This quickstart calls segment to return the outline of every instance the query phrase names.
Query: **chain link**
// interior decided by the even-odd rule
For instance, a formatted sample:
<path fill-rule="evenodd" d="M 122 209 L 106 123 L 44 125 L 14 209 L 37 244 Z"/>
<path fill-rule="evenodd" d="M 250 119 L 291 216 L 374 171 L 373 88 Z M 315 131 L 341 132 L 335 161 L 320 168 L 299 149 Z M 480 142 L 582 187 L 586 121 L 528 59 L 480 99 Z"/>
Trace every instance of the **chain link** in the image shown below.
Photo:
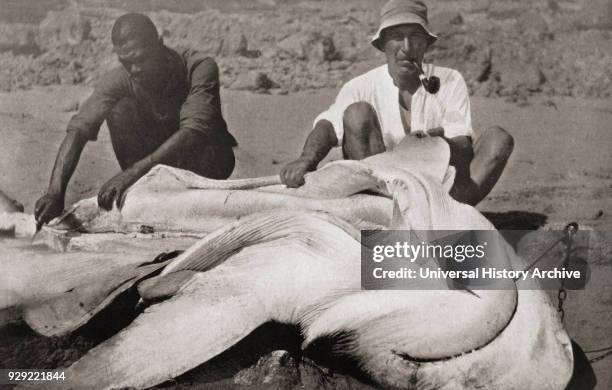
<path fill-rule="evenodd" d="M 561 241 L 563 241 L 565 245 L 565 253 L 563 267 L 567 267 L 570 263 L 573 240 L 574 236 L 578 230 L 578 226 L 575 222 L 567 225 L 564 230 L 565 234 L 561 239 L 556 241 L 528 266 L 527 269 L 529 269 L 537 263 L 555 246 Z M 567 298 L 567 291 L 564 286 L 564 279 L 561 279 L 561 285 L 558 291 L 558 313 L 563 324 L 565 313 L 563 306 Z M 612 350 L 609 350 L 601 355 L 588 360 L 591 364 L 602 360 L 612 355 Z"/>
<path fill-rule="evenodd" d="M 565 288 L 561 287 L 558 292 L 558 311 L 560 315 L 561 322 L 563 322 L 565 313 L 563 307 L 565 301 L 567 297 L 567 292 Z"/>
<path fill-rule="evenodd" d="M 574 236 L 578 229 L 578 225 L 574 222 L 567 225 L 564 230 L 565 234 L 564 240 L 565 248 L 565 253 L 563 265 L 564 268 L 568 267 L 570 261 L 573 241 Z M 563 307 L 564 303 L 567 298 L 567 292 L 564 286 L 565 284 L 565 279 L 561 279 L 561 285 L 558 291 L 558 312 L 560 316 L 561 321 L 563 324 L 565 313 Z"/>

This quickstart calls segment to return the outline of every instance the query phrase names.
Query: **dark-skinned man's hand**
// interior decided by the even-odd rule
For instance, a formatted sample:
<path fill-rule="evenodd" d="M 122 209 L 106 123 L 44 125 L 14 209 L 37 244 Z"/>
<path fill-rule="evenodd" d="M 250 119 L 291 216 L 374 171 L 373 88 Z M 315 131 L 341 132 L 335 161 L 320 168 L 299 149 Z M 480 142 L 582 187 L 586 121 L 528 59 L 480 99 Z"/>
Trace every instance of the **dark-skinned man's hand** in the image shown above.
<path fill-rule="evenodd" d="M 310 161 L 306 159 L 301 158 L 289 163 L 281 170 L 280 174 L 281 182 L 291 188 L 296 188 L 301 186 L 305 183 L 304 176 L 307 172 L 314 170 Z"/>
<path fill-rule="evenodd" d="M 63 211 L 64 207 L 64 196 L 61 194 L 57 194 L 47 193 L 37 200 L 35 207 L 34 214 L 35 212 L 35 218 L 40 224 L 47 223 L 53 219 L 61 215 Z"/>
<path fill-rule="evenodd" d="M 139 176 L 127 169 L 126 171 L 119 173 L 104 184 L 99 191 L 98 196 L 98 206 L 106 210 L 111 210 L 113 206 L 113 201 L 119 207 L 124 193 L 134 182 L 138 180 Z"/>

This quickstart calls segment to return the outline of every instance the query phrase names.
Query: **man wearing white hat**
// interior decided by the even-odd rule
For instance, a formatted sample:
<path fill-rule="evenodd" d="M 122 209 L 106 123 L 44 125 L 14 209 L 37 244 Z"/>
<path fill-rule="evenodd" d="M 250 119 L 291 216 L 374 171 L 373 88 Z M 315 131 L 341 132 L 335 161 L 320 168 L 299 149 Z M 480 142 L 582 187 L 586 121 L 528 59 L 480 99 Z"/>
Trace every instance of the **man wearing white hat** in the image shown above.
<path fill-rule="evenodd" d="M 314 120 L 314 127 L 305 143 L 302 154 L 298 159 L 286 165 L 281 171 L 281 179 L 288 187 L 300 187 L 304 182 L 304 173 L 315 169 L 320 161 L 328 154 L 332 147 L 341 146 L 344 158 L 358 160 L 394 148 L 407 134 L 422 133 L 446 138 L 451 150 L 451 163 L 456 169 L 456 180 L 450 194 L 460 201 L 474 205 L 481 201 L 492 189 L 499 178 L 513 149 L 513 139 L 506 131 L 498 127 L 487 129 L 472 143 L 474 134 L 471 123 L 470 103 L 466 84 L 460 73 L 455 70 L 423 63 L 423 58 L 427 50 L 437 39 L 428 26 L 427 7 L 422 1 L 408 0 L 391 0 L 382 8 L 379 28 L 372 39 L 372 44 L 379 50 L 385 53 L 387 63 L 347 82 L 340 91 L 334 103 Z"/>

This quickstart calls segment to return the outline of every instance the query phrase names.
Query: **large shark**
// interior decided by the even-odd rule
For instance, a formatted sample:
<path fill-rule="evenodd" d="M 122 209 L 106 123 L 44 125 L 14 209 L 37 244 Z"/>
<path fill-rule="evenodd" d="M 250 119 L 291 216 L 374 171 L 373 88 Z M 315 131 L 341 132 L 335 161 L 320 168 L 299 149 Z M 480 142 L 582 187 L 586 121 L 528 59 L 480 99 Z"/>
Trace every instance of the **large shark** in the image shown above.
<path fill-rule="evenodd" d="M 49 229 L 69 231 L 131 233 L 146 225 L 156 232 L 209 232 L 166 265 L 160 275 L 139 283 L 141 297 L 154 302 L 125 329 L 93 349 L 66 370 L 67 386 L 105 389 L 126 387 L 147 388 L 171 379 L 215 357 L 270 320 L 298 325 L 304 336 L 303 349 L 312 348 L 321 339 L 335 340 L 334 351 L 349 356 L 379 387 L 410 389 L 563 389 L 571 377 L 573 362 L 570 340 L 544 292 L 533 289 L 477 290 L 453 290 L 442 284 L 435 290 L 362 290 L 360 228 L 389 228 L 415 231 L 430 230 L 494 230 L 493 225 L 474 208 L 457 202 L 447 194 L 454 175 L 448 165 L 448 147 L 441 139 L 429 138 L 422 140 L 411 139 L 397 150 L 360 161 L 338 161 L 308 176 L 306 186 L 297 190 L 284 189 L 271 178 L 224 182 L 209 181 L 172 168 L 159 167 L 132 188 L 124 200 L 122 208 L 105 213 L 90 201 L 78 203 Z M 39 299 L 35 311 L 30 305 L 30 318 L 41 330 L 62 320 Z M 499 234 L 495 242 L 515 270 L 526 266 Z M 59 307 L 68 308 L 73 299 L 63 299 Z M 131 256 L 132 270 L 143 267 Z M 130 280 L 139 281 L 144 275 L 130 273 Z M 78 264 L 93 261 L 82 259 L 71 258 Z M 74 269 L 75 263 L 64 263 L 65 269 Z M 19 288 L 10 290 L 19 296 Z"/>

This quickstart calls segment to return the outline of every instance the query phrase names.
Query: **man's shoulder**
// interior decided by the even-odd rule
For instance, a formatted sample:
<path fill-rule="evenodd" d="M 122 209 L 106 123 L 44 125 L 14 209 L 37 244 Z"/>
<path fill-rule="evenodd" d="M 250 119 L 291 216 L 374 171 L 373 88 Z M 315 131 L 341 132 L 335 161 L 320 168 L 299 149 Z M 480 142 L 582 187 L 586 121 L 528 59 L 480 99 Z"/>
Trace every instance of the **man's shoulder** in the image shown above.
<path fill-rule="evenodd" d="M 95 84 L 95 88 L 98 90 L 104 90 L 121 88 L 126 87 L 129 83 L 129 75 L 123 66 L 119 65 L 113 67 L 102 75 Z"/>
<path fill-rule="evenodd" d="M 200 51 L 189 49 L 183 49 L 179 50 L 175 50 L 179 55 L 188 70 L 192 70 L 197 67 L 200 67 L 208 69 L 213 70 L 218 68 L 216 61 L 208 55 Z"/>

